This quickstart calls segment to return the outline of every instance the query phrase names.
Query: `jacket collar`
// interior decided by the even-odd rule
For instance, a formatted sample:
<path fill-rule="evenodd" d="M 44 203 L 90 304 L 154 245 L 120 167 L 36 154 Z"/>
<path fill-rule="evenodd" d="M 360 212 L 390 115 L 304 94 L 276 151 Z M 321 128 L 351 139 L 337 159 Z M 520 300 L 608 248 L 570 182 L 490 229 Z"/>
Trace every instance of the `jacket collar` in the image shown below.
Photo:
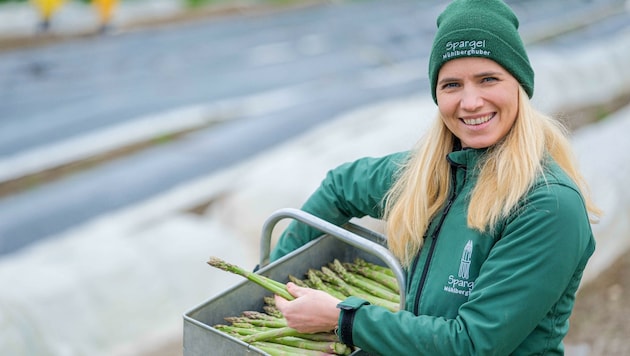
<path fill-rule="evenodd" d="M 481 158 L 487 150 L 487 148 L 478 149 L 468 148 L 461 149 L 457 149 L 450 153 L 446 157 L 450 164 L 462 168 L 471 168 L 475 166 L 479 162 Z"/>

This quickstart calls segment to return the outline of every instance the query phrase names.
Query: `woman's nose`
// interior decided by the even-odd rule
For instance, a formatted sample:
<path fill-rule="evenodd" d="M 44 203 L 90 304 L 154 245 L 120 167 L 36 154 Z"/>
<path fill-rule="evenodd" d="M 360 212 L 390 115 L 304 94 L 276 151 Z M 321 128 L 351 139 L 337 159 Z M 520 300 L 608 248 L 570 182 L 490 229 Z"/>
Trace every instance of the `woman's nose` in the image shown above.
<path fill-rule="evenodd" d="M 483 100 L 480 94 L 477 89 L 471 88 L 467 88 L 462 91 L 462 95 L 460 104 L 461 108 L 467 111 L 475 111 L 483 106 Z"/>

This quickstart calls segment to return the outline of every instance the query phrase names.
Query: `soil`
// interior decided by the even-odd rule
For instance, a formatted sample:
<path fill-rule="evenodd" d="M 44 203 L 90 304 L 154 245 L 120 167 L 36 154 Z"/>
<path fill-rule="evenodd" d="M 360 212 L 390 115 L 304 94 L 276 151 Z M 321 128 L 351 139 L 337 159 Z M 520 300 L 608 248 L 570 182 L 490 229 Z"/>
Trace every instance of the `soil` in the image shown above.
<path fill-rule="evenodd" d="M 565 340 L 566 344 L 578 345 L 582 344 L 587 345 L 590 350 L 587 356 L 597 356 L 630 355 L 630 306 L 628 302 L 630 297 L 630 250 L 616 261 L 603 273 L 590 283 L 582 286 L 579 291 L 577 296 L 573 314 L 570 320 L 570 330 Z"/>

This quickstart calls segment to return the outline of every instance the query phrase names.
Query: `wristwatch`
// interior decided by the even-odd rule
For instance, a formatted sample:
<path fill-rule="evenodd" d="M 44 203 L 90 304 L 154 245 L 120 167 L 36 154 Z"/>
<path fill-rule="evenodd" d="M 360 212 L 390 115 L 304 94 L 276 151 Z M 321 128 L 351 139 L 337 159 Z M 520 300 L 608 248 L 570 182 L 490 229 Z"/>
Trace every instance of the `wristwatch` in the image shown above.
<path fill-rule="evenodd" d="M 353 324 L 356 310 L 365 305 L 369 305 L 370 303 L 363 299 L 354 296 L 350 296 L 336 306 L 341 310 L 338 323 L 338 327 L 334 330 L 338 339 L 343 343 L 349 346 L 354 346 L 352 332 Z"/>

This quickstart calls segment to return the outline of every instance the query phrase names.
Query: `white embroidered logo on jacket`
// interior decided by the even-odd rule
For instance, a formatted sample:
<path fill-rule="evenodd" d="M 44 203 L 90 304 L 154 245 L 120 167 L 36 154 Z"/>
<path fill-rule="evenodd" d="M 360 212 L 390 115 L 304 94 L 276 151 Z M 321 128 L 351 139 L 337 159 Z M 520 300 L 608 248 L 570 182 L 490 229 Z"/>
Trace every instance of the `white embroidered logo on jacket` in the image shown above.
<path fill-rule="evenodd" d="M 462 255 L 458 275 L 459 278 L 465 279 L 469 279 L 469 272 L 471 260 L 473 245 L 472 240 L 469 240 L 465 246 Z"/>
<path fill-rule="evenodd" d="M 448 281 L 443 290 L 449 293 L 466 296 L 467 298 L 474 286 L 475 282 L 469 280 L 470 276 L 470 271 L 473 249 L 473 241 L 469 239 L 463 249 L 458 272 L 456 277 L 452 274 L 448 276 Z"/>

